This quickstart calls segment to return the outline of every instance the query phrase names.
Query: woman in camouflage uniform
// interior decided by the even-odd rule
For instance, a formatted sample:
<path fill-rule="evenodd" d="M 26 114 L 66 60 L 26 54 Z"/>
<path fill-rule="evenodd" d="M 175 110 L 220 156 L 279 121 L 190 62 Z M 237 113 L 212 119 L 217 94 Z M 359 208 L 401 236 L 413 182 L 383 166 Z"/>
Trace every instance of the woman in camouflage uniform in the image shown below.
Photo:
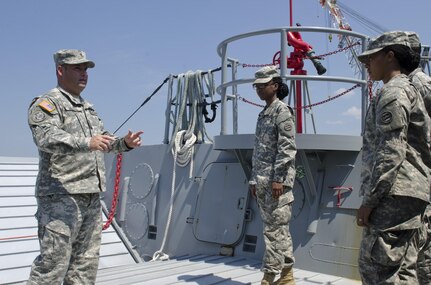
<path fill-rule="evenodd" d="M 409 42 L 415 54 L 415 59 L 412 63 L 411 69 L 407 70 L 407 73 L 412 83 L 418 90 L 424 101 L 425 107 L 429 115 L 431 116 L 431 77 L 424 73 L 420 65 L 421 59 L 421 43 L 418 35 L 413 32 L 408 32 Z M 431 284 L 431 205 L 428 205 L 424 217 L 424 231 L 423 231 L 425 242 L 418 255 L 417 266 L 417 271 L 419 283 L 421 285 L 427 285 Z"/>
<path fill-rule="evenodd" d="M 266 106 L 259 114 L 257 122 L 255 143 L 252 161 L 252 176 L 249 183 L 251 193 L 257 200 L 259 206 L 264 227 L 264 237 L 266 249 L 263 259 L 262 269 L 264 276 L 261 285 L 273 284 L 276 275 L 281 272 L 281 276 L 276 284 L 295 284 L 292 269 L 294 262 L 292 240 L 289 231 L 289 224 L 293 200 L 292 190 L 295 176 L 295 157 L 296 153 L 295 136 L 295 127 L 292 109 L 280 100 L 288 96 L 288 86 L 283 83 L 276 67 L 265 67 L 256 72 L 253 86 L 261 100 L 266 101 Z"/>
<path fill-rule="evenodd" d="M 376 97 L 372 99 L 367 114 L 363 138 L 362 181 L 361 190 L 364 197 L 357 215 L 357 224 L 365 228 L 359 254 L 359 269 L 363 284 L 418 284 L 416 269 L 416 262 L 420 244 L 424 210 L 429 202 L 429 190 L 430 178 L 429 169 L 431 165 L 430 142 L 430 120 L 421 97 L 402 71 L 408 69 L 412 63 L 414 55 L 405 32 L 396 31 L 383 34 L 370 42 L 366 51 L 359 56 L 359 60 L 364 63 L 373 81 L 383 81 L 384 85 L 377 93 Z"/>

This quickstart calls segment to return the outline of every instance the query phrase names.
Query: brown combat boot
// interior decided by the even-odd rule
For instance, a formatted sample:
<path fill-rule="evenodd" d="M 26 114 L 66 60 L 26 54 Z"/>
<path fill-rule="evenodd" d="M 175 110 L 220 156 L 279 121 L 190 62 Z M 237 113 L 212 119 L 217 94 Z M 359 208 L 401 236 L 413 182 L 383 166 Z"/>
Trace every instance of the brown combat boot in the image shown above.
<path fill-rule="evenodd" d="M 296 285 L 295 280 L 293 276 L 293 269 L 291 268 L 284 268 L 282 270 L 280 278 L 273 284 L 276 285 Z"/>
<path fill-rule="evenodd" d="M 263 280 L 262 278 L 261 285 L 272 285 L 275 283 L 273 283 L 275 278 L 275 274 L 271 273 L 264 273 Z"/>

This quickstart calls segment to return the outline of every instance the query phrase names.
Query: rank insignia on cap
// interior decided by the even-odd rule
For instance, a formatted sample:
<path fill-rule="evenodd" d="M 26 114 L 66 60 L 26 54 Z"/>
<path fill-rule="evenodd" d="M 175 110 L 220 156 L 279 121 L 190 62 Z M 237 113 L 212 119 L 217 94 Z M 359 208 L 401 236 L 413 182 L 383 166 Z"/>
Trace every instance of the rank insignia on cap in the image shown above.
<path fill-rule="evenodd" d="M 50 113 L 55 110 L 55 106 L 50 102 L 46 100 L 41 101 L 38 105 L 39 106 L 46 111 L 50 112 Z"/>

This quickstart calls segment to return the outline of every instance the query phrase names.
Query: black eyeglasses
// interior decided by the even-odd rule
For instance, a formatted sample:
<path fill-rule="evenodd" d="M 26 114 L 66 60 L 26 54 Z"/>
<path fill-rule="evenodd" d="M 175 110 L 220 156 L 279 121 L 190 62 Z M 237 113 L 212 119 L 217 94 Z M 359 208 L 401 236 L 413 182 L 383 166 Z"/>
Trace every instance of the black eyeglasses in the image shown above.
<path fill-rule="evenodd" d="M 263 89 L 270 85 L 272 85 L 276 83 L 271 81 L 267 83 L 260 83 L 254 84 L 252 85 L 253 89 Z"/>

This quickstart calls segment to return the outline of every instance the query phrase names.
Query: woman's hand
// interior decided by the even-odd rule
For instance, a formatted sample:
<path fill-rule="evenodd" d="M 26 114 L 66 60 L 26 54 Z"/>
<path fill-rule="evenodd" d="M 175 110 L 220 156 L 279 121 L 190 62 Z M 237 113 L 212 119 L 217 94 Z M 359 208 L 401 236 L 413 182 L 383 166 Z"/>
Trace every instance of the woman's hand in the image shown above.
<path fill-rule="evenodd" d="M 272 182 L 272 196 L 274 199 L 278 199 L 283 193 L 284 192 L 283 185 L 281 182 Z"/>
<path fill-rule="evenodd" d="M 255 199 L 256 197 L 256 185 L 252 184 L 254 185 L 249 185 L 249 190 L 251 194 Z"/>
<path fill-rule="evenodd" d="M 369 224 L 369 217 L 373 209 L 365 206 L 361 206 L 358 210 L 357 215 L 357 225 L 362 227 L 370 225 Z"/>

